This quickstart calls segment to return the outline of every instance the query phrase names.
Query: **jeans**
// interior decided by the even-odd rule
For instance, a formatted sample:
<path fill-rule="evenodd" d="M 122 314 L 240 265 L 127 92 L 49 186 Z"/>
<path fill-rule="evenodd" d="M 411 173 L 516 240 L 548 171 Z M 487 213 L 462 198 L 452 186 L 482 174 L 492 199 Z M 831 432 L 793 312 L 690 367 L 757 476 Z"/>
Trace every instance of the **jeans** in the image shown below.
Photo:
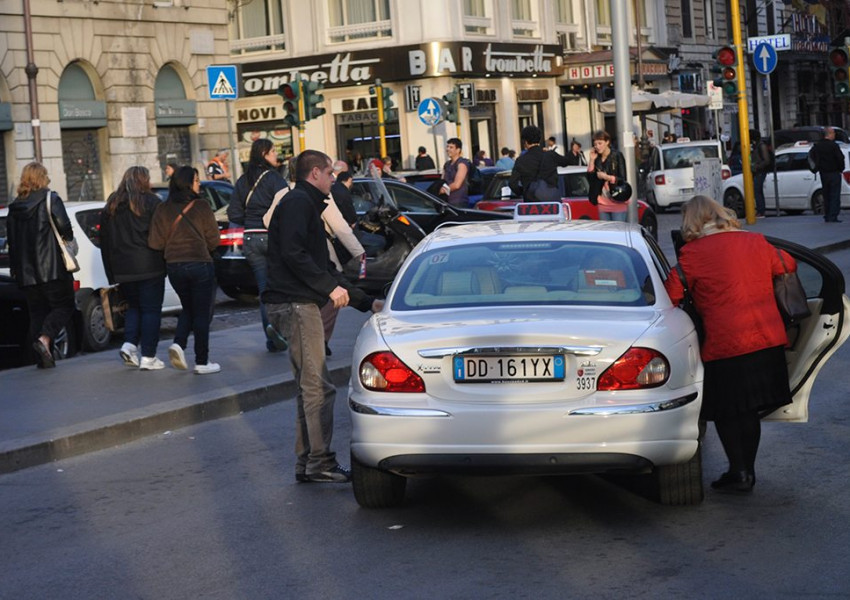
<path fill-rule="evenodd" d="M 760 215 L 764 215 L 766 211 L 766 206 L 765 202 L 764 189 L 767 173 L 758 173 L 753 175 L 756 214 Z"/>
<path fill-rule="evenodd" d="M 254 274 L 260 296 L 266 290 L 268 280 L 267 275 L 268 233 L 254 233 L 245 233 L 243 239 L 243 253 Z M 260 297 L 260 310 L 263 329 L 265 335 L 266 327 L 269 323 L 267 309 Z M 268 350 L 272 351 L 274 346 L 270 339 L 266 339 L 266 345 Z"/>
<path fill-rule="evenodd" d="M 195 365 L 203 365 L 208 363 L 209 353 L 209 333 L 213 310 L 216 286 L 213 262 L 179 262 L 167 264 L 167 273 L 172 286 L 180 298 L 182 310 L 178 317 L 174 340 L 181 348 L 186 349 L 190 332 L 194 334 Z"/>
<path fill-rule="evenodd" d="M 268 304 L 268 313 L 272 324 L 290 343 L 289 352 L 295 380 L 298 387 L 296 429 L 296 473 L 312 474 L 331 469 L 337 464 L 335 454 L 331 449 L 334 421 L 334 407 L 336 395 L 336 388 L 331 379 L 326 365 L 322 317 L 318 306 L 310 303 Z"/>
<path fill-rule="evenodd" d="M 822 183 L 822 190 L 824 205 L 824 220 L 828 222 L 836 221 L 839 215 L 840 209 L 840 198 L 842 183 L 842 174 L 839 172 L 819 172 Z"/>
<path fill-rule="evenodd" d="M 124 342 L 138 346 L 141 339 L 141 356 L 146 357 L 154 357 L 156 353 L 161 322 L 161 315 L 164 292 L 164 275 L 139 281 L 120 283 L 120 289 L 124 298 L 127 302 L 127 307 L 125 315 Z"/>
<path fill-rule="evenodd" d="M 616 221 L 625 222 L 627 219 L 627 211 L 611 212 L 607 211 L 599 210 L 599 221 Z"/>
<path fill-rule="evenodd" d="M 29 329 L 30 339 L 33 341 L 41 335 L 48 337 L 52 342 L 63 328 L 70 322 L 76 308 L 72 278 L 51 281 L 21 288 L 27 299 L 30 321 Z"/>

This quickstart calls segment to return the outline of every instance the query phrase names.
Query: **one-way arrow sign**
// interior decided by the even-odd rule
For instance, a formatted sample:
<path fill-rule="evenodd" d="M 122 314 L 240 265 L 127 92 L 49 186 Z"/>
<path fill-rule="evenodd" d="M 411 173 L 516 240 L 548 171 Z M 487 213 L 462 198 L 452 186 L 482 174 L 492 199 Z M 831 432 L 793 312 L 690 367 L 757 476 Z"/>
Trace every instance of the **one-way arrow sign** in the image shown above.
<path fill-rule="evenodd" d="M 777 67 L 777 54 L 775 49 L 768 43 L 759 43 L 756 47 L 753 53 L 753 60 L 756 70 L 761 74 L 766 75 L 772 72 Z"/>

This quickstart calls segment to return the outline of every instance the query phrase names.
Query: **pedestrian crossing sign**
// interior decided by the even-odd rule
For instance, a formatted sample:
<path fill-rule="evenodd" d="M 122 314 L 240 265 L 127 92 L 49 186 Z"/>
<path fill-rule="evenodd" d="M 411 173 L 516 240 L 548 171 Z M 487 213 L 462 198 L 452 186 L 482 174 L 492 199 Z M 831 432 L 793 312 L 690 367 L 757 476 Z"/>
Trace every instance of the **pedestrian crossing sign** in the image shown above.
<path fill-rule="evenodd" d="M 211 65 L 206 68 L 207 74 L 209 95 L 212 100 L 224 99 L 229 100 L 233 100 L 239 98 L 239 70 L 237 65 Z"/>

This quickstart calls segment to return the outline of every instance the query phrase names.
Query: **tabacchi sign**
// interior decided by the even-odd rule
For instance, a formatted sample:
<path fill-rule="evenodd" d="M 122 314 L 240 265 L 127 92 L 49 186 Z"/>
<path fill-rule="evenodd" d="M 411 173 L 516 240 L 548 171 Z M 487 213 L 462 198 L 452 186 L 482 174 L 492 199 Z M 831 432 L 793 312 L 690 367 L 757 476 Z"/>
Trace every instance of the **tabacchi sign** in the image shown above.
<path fill-rule="evenodd" d="M 276 92 L 279 86 L 290 81 L 294 73 L 322 83 L 327 87 L 342 87 L 371 82 L 377 77 L 387 81 L 400 81 L 420 78 L 457 75 L 466 77 L 505 76 L 557 76 L 559 49 L 558 45 L 508 44 L 484 43 L 479 42 L 449 43 L 435 42 L 398 48 L 385 48 L 243 64 L 242 69 L 244 90 L 247 96 L 265 95 Z"/>

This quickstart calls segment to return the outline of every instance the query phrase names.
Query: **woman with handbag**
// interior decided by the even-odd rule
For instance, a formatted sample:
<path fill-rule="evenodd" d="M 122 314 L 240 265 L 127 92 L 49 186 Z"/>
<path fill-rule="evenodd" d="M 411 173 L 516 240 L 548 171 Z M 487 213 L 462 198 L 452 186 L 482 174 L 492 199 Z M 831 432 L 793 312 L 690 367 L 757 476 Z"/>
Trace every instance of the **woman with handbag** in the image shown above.
<path fill-rule="evenodd" d="M 589 199 L 591 203 L 597 205 L 600 220 L 617 221 L 626 221 L 627 213 L 627 203 L 618 200 L 611 194 L 611 186 L 626 181 L 627 177 L 625 159 L 621 153 L 611 148 L 611 137 L 606 131 L 597 131 L 592 138 L 592 147 L 589 154 L 588 175 L 590 184 Z"/>
<path fill-rule="evenodd" d="M 11 275 L 26 296 L 30 321 L 30 338 L 39 361 L 38 368 L 55 368 L 52 344 L 54 339 L 71 320 L 75 309 L 75 302 L 72 272 L 79 269 L 75 264 L 76 245 L 70 220 L 59 196 L 48 188 L 50 181 L 45 166 L 33 161 L 23 168 L 16 199 L 9 205 L 6 225 Z"/>
<path fill-rule="evenodd" d="M 164 367 L 163 361 L 156 357 L 164 292 L 165 268 L 163 253 L 148 246 L 149 231 L 155 210 L 161 203 L 159 197 L 151 192 L 149 170 L 142 166 L 133 166 L 126 171 L 118 188 L 107 200 L 100 222 L 100 239 L 101 255 L 109 284 L 119 284 L 121 293 L 127 304 L 124 321 L 124 342 L 119 353 L 125 365 L 143 370 L 158 370 Z M 141 346 L 141 361 L 139 355 L 139 346 Z"/>
<path fill-rule="evenodd" d="M 247 171 L 237 180 L 232 199 L 227 210 L 228 220 L 236 226 L 244 227 L 243 252 L 254 274 L 260 297 L 266 288 L 267 278 L 268 228 L 263 218 L 272 206 L 276 195 L 290 188 L 277 170 L 278 166 L 277 150 L 269 139 L 258 139 L 252 143 Z M 265 304 L 260 300 L 261 320 L 266 339 L 266 347 L 269 352 L 276 352 L 287 349 L 286 340 L 277 333 L 269 324 Z"/>
<path fill-rule="evenodd" d="M 682 207 L 682 234 L 685 241 L 679 255 L 679 266 L 685 276 L 695 309 L 702 318 L 705 335 L 700 347 L 704 370 L 704 386 L 701 419 L 713 421 L 729 462 L 728 471 L 711 484 L 713 488 L 723 493 L 750 493 L 756 481 L 754 466 L 760 439 L 760 412 L 774 410 L 791 402 L 788 374 L 784 350 L 789 341 L 774 293 L 774 277 L 797 270 L 792 256 L 773 248 L 761 234 L 742 231 L 734 213 L 707 196 L 695 196 Z M 673 303 L 678 305 L 684 298 L 684 289 L 678 271 L 673 269 L 664 285 Z"/>
<path fill-rule="evenodd" d="M 213 211 L 207 202 L 199 196 L 200 182 L 198 171 L 192 167 L 184 166 L 179 168 L 169 183 L 169 194 L 167 200 L 156 208 L 151 224 L 148 243 L 152 249 L 164 251 L 166 270 L 170 283 L 180 298 L 182 310 L 178 317 L 174 340 L 168 350 L 171 365 L 184 371 L 188 367 L 184 353 L 190 332 L 194 334 L 195 374 L 207 374 L 220 372 L 220 365 L 209 361 L 209 332 L 217 286 L 211 253 L 219 244 L 219 232 Z"/>

